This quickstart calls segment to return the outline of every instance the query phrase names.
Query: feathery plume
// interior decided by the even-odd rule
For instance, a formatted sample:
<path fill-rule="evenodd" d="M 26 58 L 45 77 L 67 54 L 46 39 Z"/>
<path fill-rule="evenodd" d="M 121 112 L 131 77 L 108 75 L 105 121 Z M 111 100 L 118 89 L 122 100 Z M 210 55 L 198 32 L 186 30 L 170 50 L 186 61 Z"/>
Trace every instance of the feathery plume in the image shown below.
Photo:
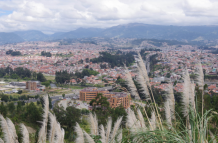
<path fill-rule="evenodd" d="M 189 109 L 189 105 L 190 91 L 190 79 L 189 74 L 187 68 L 184 75 L 183 93 L 182 96 L 183 112 L 184 117 L 188 116 Z"/>
<path fill-rule="evenodd" d="M 137 115 L 142 129 L 146 129 L 145 122 L 142 114 L 140 110 L 141 109 L 137 109 Z"/>
<path fill-rule="evenodd" d="M 199 89 L 203 90 L 204 86 L 204 75 L 202 65 L 200 61 L 197 66 L 198 67 L 197 74 L 197 81 L 199 88 Z"/>
<path fill-rule="evenodd" d="M 174 119 L 175 119 L 175 97 L 174 96 L 173 85 L 171 84 L 170 83 L 167 89 L 167 99 L 169 102 L 170 110 L 171 114 L 171 118 Z"/>
<path fill-rule="evenodd" d="M 110 142 L 109 141 L 110 134 L 112 125 L 112 121 L 111 117 L 109 117 L 107 123 L 107 124 L 106 128 L 107 126 L 106 131 L 106 143 Z"/>
<path fill-rule="evenodd" d="M 139 95 L 137 91 L 137 89 L 132 79 L 131 73 L 130 75 L 128 68 L 125 66 L 125 63 L 124 66 L 126 70 L 126 74 L 127 86 L 129 87 L 131 94 L 131 95 L 135 96 L 135 99 L 140 99 Z"/>
<path fill-rule="evenodd" d="M 117 137 L 117 142 L 120 143 L 122 142 L 122 129 L 120 129 L 119 132 L 120 132 Z"/>
<path fill-rule="evenodd" d="M 56 135 L 55 140 L 54 142 L 57 143 L 64 143 L 64 136 L 65 132 L 63 128 L 61 128 L 60 123 L 57 122 L 56 125 L 57 125 L 56 130 L 55 137 Z"/>
<path fill-rule="evenodd" d="M 213 143 L 217 143 L 216 139 L 212 132 L 209 130 L 209 133 Z"/>
<path fill-rule="evenodd" d="M 148 84 L 150 88 L 149 76 L 148 78 L 147 70 L 144 63 L 142 58 L 139 52 L 138 51 L 138 56 L 140 60 L 139 62 L 138 62 L 140 67 L 143 72 L 143 75 L 145 80 L 147 84 L 147 86 Z"/>
<path fill-rule="evenodd" d="M 100 125 L 100 133 L 101 139 L 100 139 L 102 143 L 106 143 L 106 139 L 104 127 L 103 125 Z"/>
<path fill-rule="evenodd" d="M 76 123 L 75 130 L 77 134 L 77 137 L 75 142 L 78 143 L 84 143 L 84 136 L 83 131 L 80 127 L 78 123 Z"/>
<path fill-rule="evenodd" d="M 49 102 L 48 97 L 47 95 L 43 97 L 44 104 L 43 113 L 43 118 L 42 125 L 39 132 L 38 142 L 46 142 L 47 127 L 48 116 L 49 110 Z"/>
<path fill-rule="evenodd" d="M 190 100 L 190 104 L 194 110 L 195 108 L 195 86 L 193 82 L 192 82 L 190 86 L 190 98 L 189 96 Z"/>
<path fill-rule="evenodd" d="M 22 143 L 29 143 L 29 133 L 27 129 L 23 123 L 20 124 L 20 129 L 22 136 Z"/>
<path fill-rule="evenodd" d="M 110 141 L 113 142 L 114 142 L 118 131 L 122 121 L 122 117 L 118 118 L 116 122 L 115 121 L 114 126 L 110 137 Z"/>
<path fill-rule="evenodd" d="M 151 125 L 150 130 L 152 130 L 152 131 L 156 129 L 156 118 L 154 110 L 151 114 L 151 118 L 150 121 Z"/>
<path fill-rule="evenodd" d="M 9 129 L 6 121 L 4 117 L 0 114 L 0 118 L 1 122 L 0 120 L 1 127 L 3 131 L 4 135 L 4 139 L 5 143 L 11 143 L 15 142 L 12 137 L 12 135 L 10 129 Z"/>
<path fill-rule="evenodd" d="M 150 96 L 149 91 L 147 86 L 146 81 L 144 78 L 143 73 L 139 66 L 137 66 L 138 70 L 138 75 L 137 80 L 142 88 L 143 92 L 142 92 L 145 96 L 147 101 L 148 100 L 150 99 Z"/>
<path fill-rule="evenodd" d="M 137 131 L 140 127 L 141 129 L 141 126 L 134 113 L 135 112 L 130 109 L 128 109 L 127 113 L 128 111 L 127 118 L 127 124 L 126 122 L 127 127 L 129 127 L 132 134 L 138 133 L 137 132 Z"/>
<path fill-rule="evenodd" d="M 88 143 L 95 143 L 94 139 L 92 139 L 90 135 L 84 131 L 84 134 L 86 139 Z"/>
<path fill-rule="evenodd" d="M 65 132 L 63 128 L 61 128 L 60 123 L 56 122 L 58 123 L 55 125 L 57 125 L 55 135 L 54 143 L 64 143 L 64 136 Z"/>
<path fill-rule="evenodd" d="M 170 107 L 168 99 L 164 104 L 165 112 L 166 119 L 168 126 L 172 126 L 171 115 Z"/>
<path fill-rule="evenodd" d="M 95 112 L 94 115 L 91 113 L 89 115 L 89 121 L 88 119 L 91 129 L 91 134 L 94 135 L 98 135 L 98 122 Z"/>
<path fill-rule="evenodd" d="M 8 118 L 6 118 L 7 124 L 12 136 L 13 140 L 17 143 L 18 143 L 17 137 L 18 138 L 17 136 L 15 127 L 12 121 Z"/>
<path fill-rule="evenodd" d="M 56 117 L 51 113 L 49 113 L 50 124 L 49 137 L 49 142 L 53 143 L 55 140 L 56 130 L 57 124 Z"/>

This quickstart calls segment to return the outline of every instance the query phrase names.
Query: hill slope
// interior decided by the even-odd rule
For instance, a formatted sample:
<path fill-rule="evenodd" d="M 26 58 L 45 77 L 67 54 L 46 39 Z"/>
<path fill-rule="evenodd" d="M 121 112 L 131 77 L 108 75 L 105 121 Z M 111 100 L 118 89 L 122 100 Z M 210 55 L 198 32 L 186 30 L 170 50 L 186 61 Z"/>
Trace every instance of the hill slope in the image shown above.
<path fill-rule="evenodd" d="M 8 33 L 0 32 L 0 45 L 3 44 L 12 43 L 23 42 L 24 40 L 24 39 L 14 33 Z"/>

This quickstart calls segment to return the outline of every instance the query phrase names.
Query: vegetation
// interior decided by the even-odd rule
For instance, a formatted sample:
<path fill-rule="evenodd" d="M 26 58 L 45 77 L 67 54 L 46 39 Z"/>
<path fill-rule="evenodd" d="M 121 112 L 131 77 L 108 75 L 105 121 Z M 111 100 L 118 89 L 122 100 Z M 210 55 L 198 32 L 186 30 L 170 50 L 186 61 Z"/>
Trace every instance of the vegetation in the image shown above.
<path fill-rule="evenodd" d="M 6 50 L 6 54 L 9 55 L 16 56 L 20 56 L 21 54 L 21 52 L 19 51 L 8 50 L 7 52 Z"/>
<path fill-rule="evenodd" d="M 94 69 L 83 69 L 83 71 L 81 73 L 77 71 L 75 74 L 71 73 L 69 73 L 66 71 L 59 71 L 58 73 L 58 70 L 55 74 L 55 79 L 57 83 L 63 84 L 70 83 L 70 80 L 73 78 L 77 79 L 80 78 L 84 78 L 84 76 L 88 76 L 92 75 L 97 76 L 95 75 L 100 74 L 98 72 L 93 70 Z"/>
<path fill-rule="evenodd" d="M 18 67 L 13 70 L 12 68 L 8 66 L 9 67 L 4 68 L 0 68 L 0 78 L 4 77 L 5 78 L 20 79 L 28 80 L 32 79 L 34 80 L 38 80 L 42 82 L 45 82 L 46 80 L 46 79 L 42 73 L 39 73 L 31 72 L 29 69 L 21 67 Z"/>
<path fill-rule="evenodd" d="M 28 132 L 25 134 L 17 130 L 11 135 L 12 131 L 8 126 L 12 125 L 13 126 L 21 122 L 34 124 L 38 130 L 34 138 L 34 142 L 58 142 L 63 143 L 65 137 L 65 141 L 74 141 L 77 143 L 83 143 L 88 142 L 95 143 L 106 142 L 104 143 L 115 142 L 164 142 L 168 143 L 175 142 L 183 142 L 181 143 L 191 142 L 196 143 L 213 142 L 217 142 L 217 126 L 218 120 L 217 105 L 218 97 L 216 93 L 211 92 L 211 95 L 205 94 L 204 76 L 202 66 L 199 64 L 196 80 L 196 86 L 191 81 L 188 71 L 186 70 L 183 76 L 184 84 L 183 93 L 177 93 L 173 91 L 173 85 L 169 84 L 164 95 L 159 91 L 155 91 L 150 84 L 145 66 L 142 60 L 140 60 L 138 66 L 139 77 L 134 82 L 126 67 L 127 78 L 125 83 L 133 97 L 140 100 L 134 100 L 135 105 L 132 105 L 131 108 L 126 111 L 122 106 L 112 109 L 109 105 L 107 99 L 100 94 L 90 103 L 93 107 L 92 114 L 87 110 L 79 110 L 72 106 L 66 108 L 55 106 L 53 109 L 54 115 L 49 108 L 49 103 L 51 106 L 51 101 L 46 95 L 37 107 L 33 102 L 27 105 L 21 105 L 22 103 L 15 104 L 11 102 L 6 105 L 1 102 L 0 111 L 3 116 L 0 115 L 2 132 L 0 132 L 0 137 L 4 136 L 4 140 L 12 140 L 9 142 L 15 142 L 16 138 L 20 143 L 24 139 L 20 136 L 26 137 L 25 135 L 29 136 Z M 158 94 L 162 94 L 162 100 L 154 96 Z M 10 117 L 13 122 L 3 119 L 7 116 Z M 143 102 L 140 98 L 139 88 L 144 100 Z M 123 84 L 123 81 L 119 78 L 117 83 Z M 215 108 L 212 112 L 211 108 Z M 142 58 L 139 54 L 139 58 L 142 59 Z"/>
<path fill-rule="evenodd" d="M 51 57 L 53 55 L 49 52 L 42 51 L 41 54 L 41 56 Z"/>
<path fill-rule="evenodd" d="M 134 61 L 135 60 L 133 54 L 129 53 L 125 54 L 117 54 L 113 55 L 107 52 L 100 52 L 100 56 L 97 58 L 91 59 L 90 61 L 94 63 L 98 63 L 105 62 L 110 63 L 108 64 L 112 67 L 110 68 L 114 68 L 116 66 L 123 66 L 123 62 L 124 63 L 128 66 L 130 66 Z"/>
<path fill-rule="evenodd" d="M 76 77 L 79 78 L 84 78 L 84 76 L 89 76 L 94 75 L 95 77 L 98 73 L 99 75 L 99 72 L 95 71 L 92 69 L 83 69 L 83 71 L 81 73 L 77 72 L 75 74 Z"/>

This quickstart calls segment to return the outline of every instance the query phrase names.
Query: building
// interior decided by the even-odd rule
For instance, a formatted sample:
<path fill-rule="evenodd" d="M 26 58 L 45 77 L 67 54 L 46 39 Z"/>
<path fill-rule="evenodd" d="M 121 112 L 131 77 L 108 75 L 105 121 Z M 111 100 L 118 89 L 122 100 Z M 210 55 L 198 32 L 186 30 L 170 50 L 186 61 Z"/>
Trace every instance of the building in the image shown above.
<path fill-rule="evenodd" d="M 100 89 L 93 87 L 89 88 L 86 88 L 80 91 L 80 100 L 84 101 L 88 101 L 89 103 L 92 99 L 96 99 L 94 98 L 96 97 L 98 93 L 103 93 L 103 95 L 109 93 L 109 91 L 105 89 Z"/>
<path fill-rule="evenodd" d="M 90 88 L 86 88 L 80 91 L 80 98 L 79 98 L 80 100 L 89 102 L 96 97 L 98 93 L 102 93 L 104 97 L 106 97 L 107 98 L 109 103 L 110 103 L 110 107 L 115 108 L 121 105 L 125 108 L 126 108 L 126 109 L 130 107 L 130 94 L 129 94 L 125 92 L 110 92 L 106 89 L 101 89 L 103 88 L 99 89 L 94 87 Z"/>
<path fill-rule="evenodd" d="M 109 98 L 110 107 L 115 108 L 120 106 L 121 105 L 126 109 L 130 107 L 130 94 L 129 94 L 125 92 L 114 92 L 109 94 L 111 94 L 110 100 Z"/>
<path fill-rule="evenodd" d="M 26 89 L 32 90 L 36 90 L 37 88 L 37 82 L 35 81 L 27 81 L 26 84 Z"/>

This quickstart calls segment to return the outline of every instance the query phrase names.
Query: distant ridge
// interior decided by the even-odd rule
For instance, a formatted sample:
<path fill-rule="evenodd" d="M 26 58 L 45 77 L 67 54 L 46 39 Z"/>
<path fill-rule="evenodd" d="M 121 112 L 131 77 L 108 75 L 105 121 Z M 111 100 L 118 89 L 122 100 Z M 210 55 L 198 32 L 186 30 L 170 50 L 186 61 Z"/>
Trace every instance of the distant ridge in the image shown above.
<path fill-rule="evenodd" d="M 0 32 L 0 45 L 9 43 L 13 43 L 24 42 L 24 39 L 19 36 L 18 35 L 14 33 L 10 33 Z"/>
<path fill-rule="evenodd" d="M 62 39 L 66 39 L 87 38 L 97 37 L 112 38 L 139 38 L 154 39 L 171 40 L 186 41 L 209 40 L 214 40 L 218 39 L 218 26 L 169 26 L 157 25 L 153 25 L 138 23 L 131 23 L 129 24 L 119 25 L 104 29 L 96 28 L 79 28 L 73 31 L 65 32 L 58 32 L 51 35 L 47 35 L 43 33 L 40 31 L 35 30 L 21 31 L 17 31 L 13 33 L 15 34 L 9 33 L 7 33 L 7 35 L 8 39 L 4 38 L 4 36 L 0 38 L 0 44 L 17 42 L 24 41 L 42 41 Z M 17 36 L 14 35 L 16 34 Z"/>

